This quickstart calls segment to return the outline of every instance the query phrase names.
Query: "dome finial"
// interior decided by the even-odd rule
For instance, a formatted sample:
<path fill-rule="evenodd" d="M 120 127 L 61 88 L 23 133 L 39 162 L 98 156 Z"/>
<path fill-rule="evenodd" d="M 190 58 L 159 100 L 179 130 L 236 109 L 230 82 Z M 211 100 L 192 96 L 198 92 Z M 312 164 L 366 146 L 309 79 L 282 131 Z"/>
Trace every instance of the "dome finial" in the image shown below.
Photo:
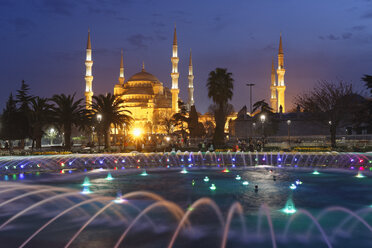
<path fill-rule="evenodd" d="M 144 73 L 145 69 L 145 64 L 143 60 L 142 65 L 142 70 Z"/>

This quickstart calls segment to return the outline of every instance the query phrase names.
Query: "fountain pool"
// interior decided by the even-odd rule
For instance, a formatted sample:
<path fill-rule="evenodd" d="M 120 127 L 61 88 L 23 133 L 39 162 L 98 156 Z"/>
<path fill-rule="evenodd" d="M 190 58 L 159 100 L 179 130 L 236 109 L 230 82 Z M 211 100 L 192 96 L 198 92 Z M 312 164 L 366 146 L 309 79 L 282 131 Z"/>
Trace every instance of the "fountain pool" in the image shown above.
<path fill-rule="evenodd" d="M 360 164 L 358 159 L 357 164 L 339 166 L 343 169 L 318 164 L 311 166 L 296 166 L 284 163 L 270 165 L 236 166 L 232 163 L 200 166 L 192 164 L 165 166 L 144 166 L 137 161 L 131 166 L 121 166 L 105 167 L 98 162 L 97 167 L 76 165 L 80 169 L 65 168 L 62 174 L 59 166 L 57 171 L 49 170 L 37 171 L 24 169 L 12 174 L 2 174 L 0 184 L 0 235 L 1 247 L 182 247 L 346 247 L 372 247 L 372 174 L 367 165 L 355 167 Z"/>

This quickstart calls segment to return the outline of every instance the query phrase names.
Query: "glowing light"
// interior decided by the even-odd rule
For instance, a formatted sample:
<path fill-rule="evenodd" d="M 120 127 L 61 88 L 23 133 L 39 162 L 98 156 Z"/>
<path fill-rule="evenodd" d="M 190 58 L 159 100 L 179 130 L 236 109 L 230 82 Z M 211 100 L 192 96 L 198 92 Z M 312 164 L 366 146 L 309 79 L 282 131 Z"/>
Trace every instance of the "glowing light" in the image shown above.
<path fill-rule="evenodd" d="M 125 159 L 122 159 L 122 163 L 125 163 Z"/>
<path fill-rule="evenodd" d="M 142 134 L 142 130 L 139 128 L 134 128 L 132 132 L 132 133 L 135 138 L 139 138 Z"/>
<path fill-rule="evenodd" d="M 145 169 L 140 175 L 143 176 L 147 176 L 148 174 Z"/>
<path fill-rule="evenodd" d="M 292 190 L 294 190 L 298 187 L 294 184 L 292 184 L 288 187 Z"/>
<path fill-rule="evenodd" d="M 192 180 L 192 186 L 196 185 L 195 184 L 195 180 Z"/>
<path fill-rule="evenodd" d="M 73 161 L 69 162 L 69 165 L 72 165 L 73 162 L 71 162 Z"/>
<path fill-rule="evenodd" d="M 64 167 L 65 165 L 65 163 L 61 162 L 61 167 Z"/>
<path fill-rule="evenodd" d="M 188 158 L 188 161 L 191 162 L 192 160 L 192 158 Z"/>
<path fill-rule="evenodd" d="M 36 172 L 36 175 L 39 176 L 40 174 L 40 172 Z"/>
<path fill-rule="evenodd" d="M 4 178 L 5 181 L 8 181 L 9 179 L 8 175 L 5 175 Z"/>
<path fill-rule="evenodd" d="M 187 168 L 183 168 L 180 173 L 185 174 L 189 172 L 185 169 Z"/>
<path fill-rule="evenodd" d="M 191 168 L 192 166 L 192 164 L 189 164 L 188 167 Z"/>
<path fill-rule="evenodd" d="M 215 191 L 216 189 L 216 188 L 215 184 L 212 184 L 209 188 L 211 189 L 209 190 Z"/>
<path fill-rule="evenodd" d="M 24 174 L 22 173 L 19 174 L 19 179 L 24 179 Z"/>
<path fill-rule="evenodd" d="M 118 160 L 114 160 L 114 163 L 117 164 L 118 162 Z"/>
<path fill-rule="evenodd" d="M 83 184 L 81 185 L 85 187 L 91 186 L 91 185 L 90 181 L 88 177 L 85 177 L 84 180 Z"/>
<path fill-rule="evenodd" d="M 70 175 L 72 172 L 72 170 L 67 171 L 69 172 Z"/>
<path fill-rule="evenodd" d="M 88 194 L 92 193 L 92 192 L 89 188 L 88 186 L 84 186 L 83 190 L 82 190 L 81 194 Z"/>
<path fill-rule="evenodd" d="M 355 169 L 354 166 L 351 166 L 350 169 L 353 170 Z"/>
<path fill-rule="evenodd" d="M 231 160 L 235 162 L 236 159 L 235 158 L 231 158 L 233 159 Z"/>
<path fill-rule="evenodd" d="M 232 168 L 235 168 L 237 166 L 234 164 L 232 164 Z"/>
<path fill-rule="evenodd" d="M 123 170 L 126 168 L 123 166 L 120 168 Z"/>
<path fill-rule="evenodd" d="M 320 173 L 316 170 L 315 170 L 311 173 L 314 175 L 319 175 Z"/>
<path fill-rule="evenodd" d="M 264 161 L 267 159 L 264 157 L 261 159 Z"/>
<path fill-rule="evenodd" d="M 231 171 L 227 168 L 226 168 L 221 172 L 228 173 Z"/>
<path fill-rule="evenodd" d="M 13 174 L 12 177 L 13 180 L 16 180 L 17 179 L 17 175 L 15 174 Z"/>
<path fill-rule="evenodd" d="M 241 180 L 241 179 L 240 175 L 237 175 L 235 179 L 237 180 Z"/>
<path fill-rule="evenodd" d="M 360 166 L 362 167 L 359 167 L 359 170 L 364 171 L 364 167 Z"/>
<path fill-rule="evenodd" d="M 40 164 L 37 164 L 37 167 L 40 168 Z"/>
<path fill-rule="evenodd" d="M 360 172 L 359 171 L 355 177 L 358 178 L 365 178 L 365 176 Z"/>
<path fill-rule="evenodd" d="M 301 185 L 302 183 L 302 181 L 301 181 L 298 179 L 295 181 L 296 185 Z"/>
<path fill-rule="evenodd" d="M 184 162 L 184 160 L 185 159 L 181 158 L 181 162 Z"/>
<path fill-rule="evenodd" d="M 282 161 L 282 160 L 279 156 L 278 159 L 279 162 Z"/>
<path fill-rule="evenodd" d="M 117 170 L 119 168 L 115 167 L 114 166 L 114 170 Z"/>
<path fill-rule="evenodd" d="M 103 160 L 101 160 L 98 162 L 102 165 L 103 164 Z"/>
<path fill-rule="evenodd" d="M 245 186 L 249 185 L 249 182 L 248 181 L 244 181 L 242 184 Z"/>
<path fill-rule="evenodd" d="M 110 171 L 107 175 L 107 177 L 105 179 L 110 181 L 114 179 L 111 174 Z"/>
<path fill-rule="evenodd" d="M 204 180 L 203 178 L 204 182 L 209 182 L 209 177 L 205 176 Z"/>
<path fill-rule="evenodd" d="M 289 214 L 293 214 L 297 211 L 296 210 L 295 206 L 291 198 L 289 198 L 286 203 L 285 207 L 281 210 L 284 213 Z"/>
<path fill-rule="evenodd" d="M 63 170 L 64 169 L 60 170 L 60 174 L 64 174 L 66 172 Z"/>

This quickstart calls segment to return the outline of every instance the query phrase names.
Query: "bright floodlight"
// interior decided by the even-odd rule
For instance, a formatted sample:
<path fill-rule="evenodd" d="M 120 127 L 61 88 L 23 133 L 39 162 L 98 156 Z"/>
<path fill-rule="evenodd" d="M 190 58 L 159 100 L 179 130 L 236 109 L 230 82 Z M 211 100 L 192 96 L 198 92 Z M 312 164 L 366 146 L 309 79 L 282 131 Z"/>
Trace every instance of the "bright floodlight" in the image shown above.
<path fill-rule="evenodd" d="M 266 116 L 263 114 L 260 116 L 261 122 L 265 122 Z"/>
<path fill-rule="evenodd" d="M 102 115 L 101 114 L 97 114 L 97 119 L 99 123 L 102 119 Z"/>
<path fill-rule="evenodd" d="M 134 138 L 135 136 L 136 138 L 141 136 L 142 131 L 141 130 L 140 128 L 134 128 L 133 131 Z"/>

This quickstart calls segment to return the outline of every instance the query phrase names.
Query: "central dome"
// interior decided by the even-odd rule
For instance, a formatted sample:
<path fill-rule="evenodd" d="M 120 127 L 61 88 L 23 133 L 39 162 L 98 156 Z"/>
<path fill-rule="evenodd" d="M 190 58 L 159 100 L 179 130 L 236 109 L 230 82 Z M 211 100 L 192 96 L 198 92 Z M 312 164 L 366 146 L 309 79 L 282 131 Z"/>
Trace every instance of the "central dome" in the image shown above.
<path fill-rule="evenodd" d="M 135 74 L 128 79 L 128 81 L 146 81 L 159 82 L 158 78 L 152 74 L 147 72 L 143 69 L 142 70 L 142 71 Z"/>

